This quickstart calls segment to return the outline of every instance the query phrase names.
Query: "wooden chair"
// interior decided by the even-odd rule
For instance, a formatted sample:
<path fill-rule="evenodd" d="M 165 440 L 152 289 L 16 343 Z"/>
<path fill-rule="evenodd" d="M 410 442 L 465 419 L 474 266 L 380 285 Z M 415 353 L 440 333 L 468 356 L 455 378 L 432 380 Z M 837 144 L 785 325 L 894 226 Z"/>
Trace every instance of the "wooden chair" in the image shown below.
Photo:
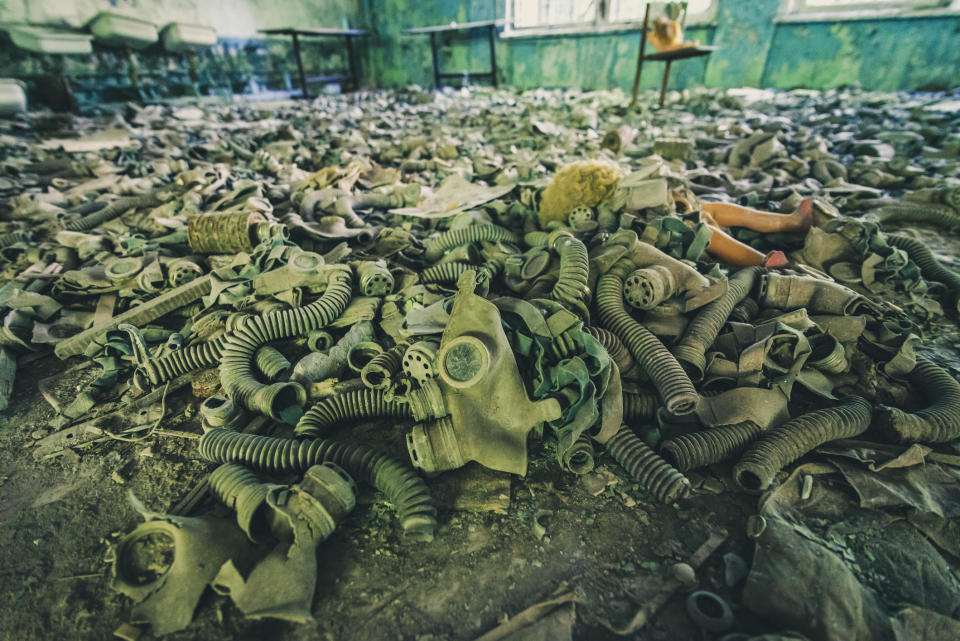
<path fill-rule="evenodd" d="M 665 61 L 665 66 L 659 100 L 659 107 L 663 107 L 669 80 L 672 62 L 676 60 L 706 56 L 719 48 L 715 46 L 701 45 L 681 48 L 645 55 L 651 8 L 652 3 L 648 2 L 645 11 L 636 71 L 630 106 L 635 106 L 637 102 L 643 64 L 646 61 Z M 686 17 L 686 13 L 684 10 L 682 24 Z"/>

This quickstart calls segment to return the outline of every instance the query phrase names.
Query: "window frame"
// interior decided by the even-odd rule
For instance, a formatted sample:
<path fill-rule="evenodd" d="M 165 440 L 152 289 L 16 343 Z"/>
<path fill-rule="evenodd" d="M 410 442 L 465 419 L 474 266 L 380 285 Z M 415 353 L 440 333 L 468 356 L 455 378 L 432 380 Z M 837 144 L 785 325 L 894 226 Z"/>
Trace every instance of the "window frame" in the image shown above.
<path fill-rule="evenodd" d="M 609 0 L 595 0 L 596 13 L 593 21 L 586 22 L 518 27 L 514 25 L 515 3 L 523 0 L 505 0 L 506 10 L 506 23 L 500 37 L 512 38 L 585 34 L 596 34 L 637 31 L 641 28 L 642 19 L 632 20 L 611 21 L 607 19 L 610 6 Z M 686 15 L 684 29 L 715 26 L 718 0 L 711 0 L 708 9 L 699 13 Z"/>
<path fill-rule="evenodd" d="M 837 6 L 823 5 L 809 5 L 806 0 L 782 0 L 779 12 L 773 21 L 777 23 L 802 22 L 829 22 L 836 21 L 936 17 L 951 15 L 960 15 L 960 0 L 900 0 L 893 2 L 884 2 L 872 0 L 853 0 Z"/>

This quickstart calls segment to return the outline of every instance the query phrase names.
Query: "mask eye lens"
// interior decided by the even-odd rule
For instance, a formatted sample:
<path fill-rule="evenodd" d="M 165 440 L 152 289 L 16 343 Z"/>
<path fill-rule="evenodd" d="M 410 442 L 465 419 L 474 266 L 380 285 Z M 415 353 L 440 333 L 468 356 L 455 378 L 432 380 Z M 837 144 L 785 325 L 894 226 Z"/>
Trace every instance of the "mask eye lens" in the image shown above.
<path fill-rule="evenodd" d="M 479 353 L 473 345 L 462 343 L 448 351 L 444 360 L 444 366 L 449 376 L 455 380 L 460 381 L 466 381 L 476 376 L 482 364 Z"/>
<path fill-rule="evenodd" d="M 443 351 L 441 359 L 441 377 L 450 385 L 456 387 L 466 387 L 472 385 L 484 376 L 489 366 L 489 355 L 485 346 L 479 339 L 469 336 L 464 336 L 451 342 Z"/>

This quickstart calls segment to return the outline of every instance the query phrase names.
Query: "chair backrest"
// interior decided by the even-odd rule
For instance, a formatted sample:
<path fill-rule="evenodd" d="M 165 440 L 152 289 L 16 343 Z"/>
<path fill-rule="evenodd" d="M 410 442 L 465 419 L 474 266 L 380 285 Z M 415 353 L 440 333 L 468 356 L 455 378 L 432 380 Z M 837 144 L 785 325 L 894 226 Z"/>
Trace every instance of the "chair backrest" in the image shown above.
<path fill-rule="evenodd" d="M 661 16 L 676 21 L 681 27 L 685 27 L 685 20 L 687 16 L 687 2 L 663 2 L 657 1 L 647 3 L 647 8 L 645 12 L 644 27 L 644 31 L 647 31 L 651 23 Z"/>

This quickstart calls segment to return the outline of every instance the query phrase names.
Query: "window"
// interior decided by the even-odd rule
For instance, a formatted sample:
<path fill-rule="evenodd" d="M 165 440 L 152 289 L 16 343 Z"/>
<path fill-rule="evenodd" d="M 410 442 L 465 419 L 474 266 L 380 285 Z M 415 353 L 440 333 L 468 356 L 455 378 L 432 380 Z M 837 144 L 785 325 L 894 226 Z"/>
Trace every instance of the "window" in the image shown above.
<path fill-rule="evenodd" d="M 905 12 L 941 9 L 957 3 L 956 0 L 784 0 L 781 10 L 781 15 L 788 19 L 792 17 L 818 16 L 851 17 L 849 18 L 895 16 Z"/>
<path fill-rule="evenodd" d="M 643 20 L 647 0 L 507 0 L 508 16 L 514 30 L 552 27 L 599 27 L 632 24 Z M 687 8 L 686 24 L 701 23 L 711 20 L 715 12 L 716 0 L 691 0 L 686 2 Z M 661 15 L 664 11 L 666 2 L 651 2 L 651 16 Z"/>
<path fill-rule="evenodd" d="M 641 0 L 608 0 L 610 4 L 609 13 L 609 22 L 639 21 L 643 20 L 645 8 L 648 3 Z M 687 17 L 685 23 L 688 24 L 707 21 L 712 19 L 715 0 L 687 0 L 686 5 Z M 664 2 L 652 2 L 655 6 L 651 8 L 651 17 L 663 13 Z"/>
<path fill-rule="evenodd" d="M 594 23 L 598 13 L 596 4 L 598 0 L 513 0 L 514 10 L 513 23 L 516 28 L 527 28 L 554 25 L 566 25 Z"/>
<path fill-rule="evenodd" d="M 843 8 L 850 5 L 857 4 L 870 4 L 885 5 L 893 3 L 898 4 L 903 4 L 903 0 L 874 0 L 865 2 L 862 0 L 804 0 L 803 4 L 809 7 L 828 8 Z"/>

